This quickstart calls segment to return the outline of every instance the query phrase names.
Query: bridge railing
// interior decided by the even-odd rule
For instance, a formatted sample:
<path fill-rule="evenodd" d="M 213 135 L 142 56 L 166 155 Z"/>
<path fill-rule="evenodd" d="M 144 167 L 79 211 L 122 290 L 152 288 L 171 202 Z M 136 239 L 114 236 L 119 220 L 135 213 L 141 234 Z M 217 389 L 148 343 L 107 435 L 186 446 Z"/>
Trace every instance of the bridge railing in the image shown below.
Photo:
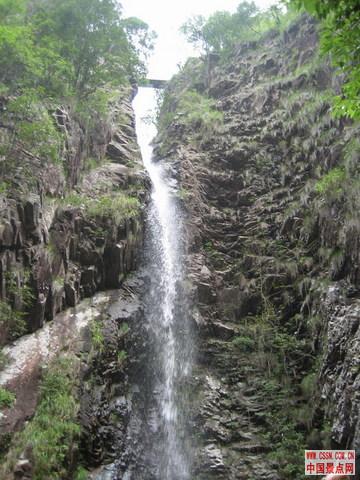
<path fill-rule="evenodd" d="M 155 79 L 145 79 L 139 82 L 139 86 L 144 87 L 159 89 L 163 89 L 167 86 L 168 82 L 167 80 Z"/>

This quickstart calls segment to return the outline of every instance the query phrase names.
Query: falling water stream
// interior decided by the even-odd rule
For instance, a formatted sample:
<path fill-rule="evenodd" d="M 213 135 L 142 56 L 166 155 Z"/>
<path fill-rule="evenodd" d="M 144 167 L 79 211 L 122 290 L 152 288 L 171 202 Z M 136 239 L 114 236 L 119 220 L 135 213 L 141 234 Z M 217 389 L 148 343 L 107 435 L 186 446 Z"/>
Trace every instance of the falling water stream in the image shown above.
<path fill-rule="evenodd" d="M 146 259 L 150 282 L 145 303 L 145 320 L 148 325 L 153 347 L 153 367 L 154 371 L 153 392 L 155 407 L 153 412 L 154 448 L 153 456 L 156 460 L 155 470 L 157 480 L 186 480 L 190 478 L 190 453 L 186 432 L 186 387 L 191 367 L 192 349 L 187 298 L 185 287 L 184 251 L 182 229 L 182 213 L 175 194 L 177 187 L 176 182 L 169 174 L 165 163 L 154 163 L 151 142 L 156 134 L 155 126 L 148 121 L 149 111 L 154 111 L 156 104 L 156 90 L 148 88 L 140 88 L 134 102 L 136 117 L 136 130 L 144 164 L 152 183 L 151 201 L 149 206 L 147 222 Z"/>
<path fill-rule="evenodd" d="M 132 409 L 134 428 L 130 428 L 127 445 L 130 452 L 119 452 L 120 471 L 117 464 L 104 465 L 90 477 L 103 480 L 190 480 L 192 463 L 191 447 L 189 431 L 189 386 L 193 355 L 193 333 L 191 327 L 187 289 L 183 224 L 183 214 L 177 195 L 178 185 L 171 173 L 174 168 L 165 161 L 154 162 L 151 143 L 156 134 L 156 127 L 145 118 L 156 108 L 156 90 L 141 87 L 134 101 L 137 134 L 144 164 L 152 183 L 151 199 L 147 213 L 144 267 L 148 281 L 144 297 L 145 323 L 149 339 L 149 351 L 144 353 L 143 375 L 137 380 L 139 395 L 144 401 Z M 20 338 L 11 348 L 11 361 L 0 377 L 0 385 L 29 375 L 28 371 L 34 363 L 38 366 L 41 362 L 51 358 L 63 347 L 69 348 L 70 342 L 78 340 L 79 333 L 91 320 L 102 314 L 104 304 L 111 300 L 111 294 L 97 294 L 92 301 L 85 301 L 75 309 L 60 315 L 52 322 L 36 333 Z M 139 418 L 141 427 L 136 428 Z M 17 403 L 21 404 L 19 395 Z"/>

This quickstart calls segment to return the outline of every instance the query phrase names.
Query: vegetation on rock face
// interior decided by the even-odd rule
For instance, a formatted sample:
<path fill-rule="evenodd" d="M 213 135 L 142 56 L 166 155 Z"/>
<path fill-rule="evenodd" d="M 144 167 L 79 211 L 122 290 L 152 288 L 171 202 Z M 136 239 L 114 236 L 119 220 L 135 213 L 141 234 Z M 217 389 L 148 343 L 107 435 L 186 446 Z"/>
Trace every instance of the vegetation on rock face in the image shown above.
<path fill-rule="evenodd" d="M 331 195 L 335 195 L 339 194 L 342 190 L 345 182 L 346 177 L 346 173 L 344 168 L 339 167 L 335 167 L 326 174 L 322 179 L 318 181 L 315 187 L 316 191 L 320 194 L 324 196 L 331 194 Z"/>
<path fill-rule="evenodd" d="M 1 348 L 0 350 L 0 370 L 6 365 L 7 361 L 7 356 Z"/>
<path fill-rule="evenodd" d="M 15 272 L 5 274 L 5 282 L 8 298 L 0 301 L 0 326 L 6 334 L 5 335 L 8 339 L 13 340 L 19 337 L 25 333 L 27 329 L 26 316 L 34 302 L 34 298 L 32 290 L 29 284 L 29 273 L 26 271 L 24 277 L 21 281 L 17 276 Z"/>
<path fill-rule="evenodd" d="M 333 64 L 337 69 L 338 73 L 346 75 L 341 94 L 335 97 L 333 110 L 336 116 L 346 116 L 356 119 L 360 119 L 360 29 L 359 25 L 360 21 L 359 5 L 357 0 L 344 1 L 322 0 L 286 0 L 271 7 L 265 12 L 259 11 L 254 2 L 244 1 L 239 4 L 236 12 L 232 14 L 225 11 L 217 11 L 207 19 L 202 16 L 196 16 L 188 20 L 181 28 L 182 33 L 187 37 L 188 41 L 196 47 L 207 56 L 211 53 L 216 53 L 226 57 L 236 44 L 244 41 L 255 40 L 261 37 L 267 30 L 274 29 L 281 31 L 297 16 L 296 10 L 300 11 L 304 9 L 321 20 L 321 49 L 324 54 L 330 54 Z"/>
<path fill-rule="evenodd" d="M 266 429 L 264 436 L 265 444 L 271 444 L 272 448 L 268 458 L 277 462 L 282 478 L 301 478 L 303 471 L 303 451 L 307 444 L 307 438 L 312 431 L 316 402 L 315 384 L 317 377 L 313 372 L 301 381 L 304 392 L 300 397 L 296 384 L 303 371 L 314 362 L 315 354 L 311 347 L 311 340 L 306 332 L 300 333 L 296 331 L 297 326 L 295 321 L 289 321 L 286 325 L 269 303 L 258 316 L 245 319 L 241 331 L 249 336 L 236 337 L 232 343 L 237 347 L 242 346 L 240 351 L 247 352 L 251 365 L 256 365 L 259 372 L 263 372 L 263 376 L 253 380 L 257 388 L 257 392 L 267 406 L 262 419 L 265 423 Z"/>
<path fill-rule="evenodd" d="M 122 192 L 113 192 L 115 193 L 101 195 L 96 198 L 90 198 L 86 196 L 77 194 L 70 194 L 63 200 L 63 204 L 83 208 L 85 215 L 89 218 L 111 218 L 115 224 L 119 224 L 126 219 L 134 217 L 138 215 L 140 207 L 140 202 L 136 197 L 130 196 Z"/>
<path fill-rule="evenodd" d="M 103 322 L 99 319 L 95 319 L 91 322 L 90 326 L 91 340 L 96 352 L 102 353 L 104 349 L 105 344 L 105 340 L 103 332 Z"/>
<path fill-rule="evenodd" d="M 15 398 L 16 398 L 14 394 L 8 390 L 1 387 L 0 388 L 0 409 L 9 407 L 15 402 Z"/>
<path fill-rule="evenodd" d="M 186 120 L 189 124 L 195 126 L 197 123 L 200 127 L 211 128 L 214 124 L 219 123 L 223 120 L 223 115 L 220 111 L 216 109 L 216 104 L 214 100 L 192 90 L 184 93 L 180 100 L 178 108 L 180 113 L 184 115 Z"/>
<path fill-rule="evenodd" d="M 315 190 L 320 200 L 320 204 L 331 205 L 336 205 L 337 210 L 342 213 L 342 224 L 345 231 L 352 222 L 358 218 L 359 206 L 359 198 L 358 194 L 360 182 L 360 173 L 358 161 L 360 153 L 360 142 L 356 139 L 352 139 L 345 145 L 343 158 L 337 165 L 326 172 L 315 184 Z M 338 239 L 342 238 L 341 234 Z"/>
<path fill-rule="evenodd" d="M 10 100 L 7 105 L 8 121 L 13 123 L 13 129 L 10 141 L 2 146 L 2 153 L 5 157 L 14 155 L 19 144 L 28 151 L 32 152 L 35 155 L 54 163 L 59 163 L 61 154 L 63 147 L 63 139 L 61 133 L 57 130 L 53 119 L 47 110 L 46 105 L 40 103 L 39 92 L 34 88 L 24 90 L 21 95 Z"/>
<path fill-rule="evenodd" d="M 136 81 L 145 74 L 145 60 L 153 45 L 154 35 L 145 23 L 136 18 L 123 18 L 120 4 L 114 0 L 64 0 L 60 2 L 55 0 L 0 0 L 0 90 L 2 118 L 1 127 L 0 174 L 5 175 L 16 168 L 19 150 L 48 162 L 59 163 L 64 151 L 65 143 L 61 130 L 56 124 L 53 113 L 57 105 L 65 104 L 75 113 L 86 130 L 94 118 L 98 120 L 108 113 L 108 104 L 111 97 L 110 90 Z"/>
<path fill-rule="evenodd" d="M 122 366 L 127 357 L 127 352 L 124 350 L 120 350 L 117 355 L 117 361 L 119 366 Z"/>
<path fill-rule="evenodd" d="M 198 92 L 194 87 L 190 90 L 184 89 L 179 95 L 173 96 L 171 92 L 165 91 L 162 99 L 162 103 L 158 110 L 157 126 L 160 135 L 164 134 L 162 142 L 162 149 L 166 144 L 166 130 L 173 124 L 179 123 L 192 128 L 191 141 L 203 141 L 209 138 L 214 131 L 222 125 L 224 117 L 222 112 L 217 108 L 216 101 L 203 92 Z M 186 68 L 184 71 L 179 73 L 174 79 L 174 83 L 182 81 L 182 75 L 186 72 Z M 187 193 L 183 190 L 182 194 Z"/>
<path fill-rule="evenodd" d="M 89 202 L 86 211 L 90 217 L 96 218 L 97 217 L 107 217 L 112 218 L 115 224 L 120 224 L 124 219 L 131 218 L 138 215 L 140 204 L 137 198 L 128 196 L 122 193 L 111 195 L 104 195 L 93 201 Z"/>
<path fill-rule="evenodd" d="M 345 115 L 355 119 L 360 119 L 360 17 L 359 4 L 358 0 L 290 0 L 290 3 L 300 8 L 304 7 L 307 11 L 321 19 L 321 45 L 323 52 L 330 53 L 333 64 L 338 69 L 339 73 L 345 74 L 345 81 L 342 87 L 342 95 L 335 98 L 335 110 L 336 115 L 341 116 Z"/>
<path fill-rule="evenodd" d="M 23 452 L 27 452 L 28 458 L 33 459 L 33 480 L 41 480 L 45 478 L 69 478 L 68 473 L 73 468 L 74 456 L 80 432 L 80 428 L 77 422 L 78 404 L 75 393 L 78 363 L 76 359 L 63 357 L 59 359 L 48 367 L 40 386 L 40 397 L 38 407 L 34 417 L 29 422 L 22 431 L 15 435 L 13 443 L 14 447 L 11 447 L 2 471 L 3 474 L 12 470 Z"/>
<path fill-rule="evenodd" d="M 13 340 L 24 334 L 26 331 L 26 323 L 23 316 L 22 312 L 15 310 L 7 301 L 0 300 L 0 325 L 2 329 L 7 332 L 7 338 Z"/>
<path fill-rule="evenodd" d="M 187 63 L 182 70 L 169 84 L 160 123 L 170 117 L 172 121 L 161 137 L 166 139 L 168 155 L 178 158 L 179 145 L 184 149 L 179 176 L 182 188 L 190 188 L 191 199 L 201 192 L 200 206 L 195 207 L 185 198 L 185 205 L 200 224 L 206 264 L 214 273 L 220 320 L 235 332 L 230 342 L 217 331 L 208 343 L 208 363 L 218 366 L 218 376 L 236 406 L 220 411 L 206 412 L 206 421 L 215 412 L 222 420 L 221 429 L 212 425 L 211 438 L 220 438 L 218 445 L 235 458 L 241 449 L 235 440 L 234 454 L 229 438 L 236 430 L 226 429 L 225 418 L 240 410 L 233 399 L 238 394 L 245 396 L 244 409 L 249 405 L 248 430 L 244 426 L 236 431 L 252 431 L 262 438 L 255 465 L 261 464 L 261 446 L 272 449 L 265 455 L 275 463 L 282 479 L 303 479 L 303 449 L 308 448 L 330 448 L 331 442 L 356 443 L 355 435 L 346 433 L 340 438 L 339 432 L 357 406 L 355 398 L 349 407 L 344 407 L 336 400 L 334 391 L 326 390 L 326 401 L 321 397 L 323 385 L 339 390 L 346 384 L 342 379 L 330 380 L 322 378 L 324 370 L 338 377 L 326 350 L 332 347 L 325 334 L 329 319 L 336 319 L 336 311 L 326 312 L 323 303 L 330 302 L 332 310 L 340 308 L 342 300 L 326 298 L 330 291 L 343 288 L 350 305 L 353 297 L 358 301 L 359 177 L 359 128 L 357 124 L 333 116 L 332 102 L 334 79 L 327 57 L 321 58 L 317 42 L 320 24 L 308 15 L 303 15 L 289 29 L 277 35 L 275 31 L 254 42 L 255 32 L 236 32 L 221 43 L 216 36 L 204 38 L 208 32 L 200 22 L 197 33 L 188 25 L 187 35 L 199 34 L 190 38 L 208 54 L 208 62 L 197 59 Z M 193 90 L 213 101 L 224 114 L 224 122 L 207 143 L 194 142 L 194 133 L 181 110 L 181 98 Z M 331 17 L 329 7 L 338 7 L 355 16 L 354 2 L 296 2 L 328 6 L 319 15 L 326 18 L 322 36 Z M 230 15 L 219 15 L 219 35 Z M 213 319 L 213 303 L 202 314 L 204 318 Z M 335 355 L 337 367 L 346 369 L 346 362 Z M 356 26 L 352 23 L 354 46 L 359 37 Z M 338 29 L 333 29 L 331 33 L 345 40 Z M 341 412 L 343 418 L 338 418 L 329 408 Z M 255 28 L 256 12 L 249 23 Z M 246 43 L 235 45 L 242 35 Z M 256 474 L 245 474 L 243 478 L 255 478 Z M 332 345 L 333 352 L 343 339 Z M 233 464 L 224 462 L 230 470 Z M 353 333 L 345 341 L 352 341 Z"/>

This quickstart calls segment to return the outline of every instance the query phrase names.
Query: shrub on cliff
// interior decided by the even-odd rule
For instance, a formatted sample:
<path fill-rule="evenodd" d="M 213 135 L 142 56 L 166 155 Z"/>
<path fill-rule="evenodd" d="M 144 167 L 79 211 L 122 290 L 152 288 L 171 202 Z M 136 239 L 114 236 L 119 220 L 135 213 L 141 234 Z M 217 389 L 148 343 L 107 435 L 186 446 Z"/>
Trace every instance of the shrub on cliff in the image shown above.
<path fill-rule="evenodd" d="M 32 462 L 32 478 L 36 480 L 62 478 L 69 478 L 69 471 L 73 466 L 75 452 L 80 433 L 80 427 L 77 422 L 77 416 L 79 407 L 76 394 L 76 381 L 79 365 L 77 359 L 63 357 L 50 365 L 40 385 L 40 396 L 37 410 L 34 416 L 26 425 L 24 429 L 15 435 L 14 444 L 0 470 L 0 474 L 7 476 L 14 468 L 21 454 L 26 453 Z"/>
<path fill-rule="evenodd" d="M 340 116 L 344 115 L 356 119 L 360 119 L 360 25 L 360 17 L 359 4 L 358 0 L 348 0 L 344 1 L 332 0 L 290 0 L 290 2 L 300 8 L 304 8 L 310 13 L 322 20 L 321 39 L 321 47 L 323 52 L 327 54 L 330 53 L 333 64 L 337 68 L 339 73 L 345 74 L 345 81 L 342 87 L 342 95 L 335 97 L 334 110 L 336 115 Z"/>
<path fill-rule="evenodd" d="M 33 306 L 34 298 L 32 290 L 28 282 L 29 278 L 29 273 L 26 271 L 24 277 L 20 282 L 15 273 L 8 272 L 5 276 L 7 299 L 0 300 L 0 328 L 8 339 L 13 340 L 26 333 L 27 327 L 26 317 L 32 306 Z M 0 345 L 4 339 L 0 339 Z"/>
<path fill-rule="evenodd" d="M 5 301 L 0 300 L 0 328 L 6 332 L 7 337 L 11 340 L 13 340 L 26 333 L 26 323 L 24 317 L 22 313 L 12 308 L 10 304 Z"/>
<path fill-rule="evenodd" d="M 325 197 L 330 195 L 334 197 L 339 196 L 343 190 L 344 184 L 346 180 L 346 172 L 344 168 L 336 167 L 332 169 L 325 175 L 316 183 L 315 188 L 316 192 Z"/>
<path fill-rule="evenodd" d="M 183 124 L 192 127 L 192 134 L 200 134 L 202 138 L 213 131 L 217 126 L 222 124 L 223 120 L 223 113 L 217 109 L 215 100 L 193 90 L 183 91 L 176 100 L 176 112 L 171 110 L 167 111 L 169 98 L 165 93 L 163 104 L 158 115 L 159 121 L 159 132 L 165 131 L 174 120 L 178 121 Z"/>
<path fill-rule="evenodd" d="M 8 408 L 12 406 L 12 405 L 15 401 L 15 395 L 11 392 L 9 390 L 5 389 L 2 387 L 0 387 L 0 409 L 4 408 Z"/>
<path fill-rule="evenodd" d="M 215 124 L 223 122 L 223 113 L 216 109 L 215 101 L 193 90 L 189 90 L 180 98 L 179 105 L 179 110 L 184 116 L 189 124 L 194 126 L 198 124 L 206 129 L 212 128 Z"/>
<path fill-rule="evenodd" d="M 116 193 L 109 195 L 104 195 L 88 202 L 86 210 L 87 216 L 94 218 L 98 217 L 103 218 L 111 218 L 115 224 L 119 224 L 126 219 L 136 217 L 139 212 L 140 204 L 137 198 L 128 196 L 122 193 Z"/>
<path fill-rule="evenodd" d="M 123 222 L 124 220 L 138 216 L 140 207 L 140 201 L 135 197 L 129 196 L 122 192 L 112 192 L 112 193 L 102 195 L 94 198 L 90 198 L 86 196 L 75 194 L 68 195 L 63 201 L 64 205 L 70 205 L 76 207 L 82 208 L 86 217 L 91 218 L 111 219 L 117 225 Z"/>

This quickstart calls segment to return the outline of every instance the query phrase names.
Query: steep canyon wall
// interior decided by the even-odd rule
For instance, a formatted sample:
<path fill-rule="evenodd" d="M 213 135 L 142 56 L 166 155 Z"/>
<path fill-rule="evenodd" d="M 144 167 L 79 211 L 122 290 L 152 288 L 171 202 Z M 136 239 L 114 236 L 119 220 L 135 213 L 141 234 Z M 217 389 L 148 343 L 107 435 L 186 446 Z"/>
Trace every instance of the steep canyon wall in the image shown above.
<path fill-rule="evenodd" d="M 109 415 L 108 408 L 100 410 L 116 381 L 124 380 L 122 370 L 128 342 L 132 349 L 139 350 L 128 333 L 129 317 L 137 319 L 140 306 L 134 292 L 140 290 L 141 280 L 126 280 L 139 265 L 143 249 L 144 210 L 148 191 L 148 181 L 144 173 L 136 137 L 134 112 L 131 103 L 134 93 L 129 87 L 115 93 L 104 115 L 94 110 L 86 123 L 71 106 L 51 107 L 52 120 L 63 139 L 63 148 L 58 163 L 47 157 L 37 157 L 26 150 L 20 141 L 16 144 L 11 155 L 1 156 L 2 187 L 0 197 L 0 345 L 4 348 L 0 360 L 1 393 L 5 394 L 8 389 L 15 394 L 13 403 L 1 403 L 0 434 L 1 478 L 32 478 L 46 475 L 40 460 L 42 448 L 58 448 L 56 440 L 45 440 L 52 428 L 44 422 L 38 435 L 44 436 L 41 445 L 35 446 L 36 426 L 32 440 L 26 440 L 23 424 L 37 412 L 36 406 L 41 399 L 39 387 L 49 367 L 50 373 L 65 361 L 69 371 L 64 368 L 63 386 L 59 381 L 58 390 L 69 382 L 72 401 L 76 407 L 74 422 L 81 425 L 82 436 L 74 436 L 72 441 L 63 437 L 65 455 L 52 454 L 54 465 L 45 461 L 51 475 L 74 476 L 79 456 L 73 452 L 85 446 L 89 465 L 98 464 L 104 457 L 102 444 L 111 450 L 113 439 L 104 435 L 99 417 Z M 3 147 L 8 145 L 12 124 L 3 122 L 0 129 Z M 9 99 L 2 98 L 3 117 L 8 120 L 6 106 Z M 112 293 L 96 296 L 96 291 L 121 288 Z M 72 426 L 71 420 L 63 412 L 59 421 Z M 56 410 L 59 399 L 54 398 L 50 403 Z M 61 316 L 60 312 L 70 307 L 76 307 Z M 54 411 L 52 422 L 55 430 L 57 418 Z M 99 389 L 94 388 L 100 371 Z M 86 297 L 90 297 L 90 301 L 79 303 Z M 59 355 L 65 359 L 52 361 Z M 21 432 L 19 437 L 12 435 L 17 431 Z M 67 464 L 63 469 L 64 456 Z M 32 336 L 20 338 L 33 332 Z"/>
<path fill-rule="evenodd" d="M 191 379 L 186 385 L 187 432 L 191 432 L 194 462 L 191 478 L 199 480 L 222 479 L 303 479 L 303 448 L 359 447 L 359 424 L 360 223 L 359 216 L 359 127 L 345 119 L 333 118 L 330 99 L 341 83 L 327 60 L 319 56 L 317 24 L 304 15 L 283 32 L 269 31 L 262 40 L 239 45 L 226 60 L 216 57 L 190 60 L 168 85 L 159 117 L 159 132 L 154 144 L 155 158 L 173 178 L 171 189 L 185 213 L 183 218 L 187 280 L 177 282 L 188 298 L 196 352 Z M 62 166 L 35 158 L 18 146 L 18 158 L 5 170 L 9 186 L 1 187 L 0 268 L 1 299 L 15 311 L 24 311 L 27 331 L 35 331 L 66 307 L 76 305 L 82 297 L 92 297 L 97 290 L 117 288 L 100 314 L 102 323 L 82 352 L 78 386 L 80 437 L 62 478 L 73 478 L 78 460 L 88 469 L 98 468 L 91 478 L 157 478 L 152 444 L 157 433 L 153 412 L 156 360 L 144 316 L 144 295 L 151 273 L 143 268 L 127 279 L 127 274 L 137 268 L 143 245 L 143 212 L 149 183 L 141 170 L 130 101 L 131 91 L 126 91 L 113 103 L 107 119 L 86 129 L 65 106 L 53 111 L 57 127 L 66 136 Z M 26 470 L 34 467 L 30 456 L 23 458 L 18 478 L 30 478 Z M 13 338 L 12 324 L 2 329 L 2 344 Z M 23 298 L 31 291 L 30 303 Z"/>
<path fill-rule="evenodd" d="M 135 267 L 137 254 L 142 242 L 142 206 L 144 199 L 144 177 L 141 172 L 141 161 L 136 139 L 130 88 L 116 94 L 105 116 L 94 111 L 87 124 L 69 107 L 52 107 L 52 117 L 63 137 L 63 149 L 57 163 L 48 158 L 38 158 L 24 149 L 19 141 L 10 158 L 4 155 L 2 159 L 2 174 L 0 246 L 0 298 L 8 302 L 13 310 L 25 313 L 26 324 L 22 329 L 22 333 L 36 330 L 66 307 L 75 306 L 81 298 L 88 297 L 100 289 L 118 287 L 125 275 Z M 0 342 L 16 337 L 19 333 L 11 321 L 2 320 Z M 11 135 L 12 125 L 9 121 L 1 127 L 2 142 L 6 145 Z M 2 109 L 6 112 L 7 99 L 3 99 Z M 27 291 L 29 299 L 24 298 Z"/>
<path fill-rule="evenodd" d="M 202 61 L 191 59 L 171 82 L 165 93 L 156 150 L 159 161 L 171 160 L 174 174 L 180 185 L 179 197 L 187 211 L 189 254 L 188 261 L 197 307 L 194 313 L 200 335 L 194 419 L 200 442 L 196 478 L 252 479 L 303 478 L 303 448 L 356 447 L 359 441 L 358 413 L 359 353 L 359 233 L 358 195 L 359 127 L 343 119 L 335 119 L 331 113 L 331 98 L 338 90 L 340 80 L 325 59 L 319 56 L 317 25 L 310 17 L 303 16 L 283 32 L 269 32 L 262 40 L 239 45 L 226 61 L 215 57 Z M 189 108 L 189 98 L 196 99 Z"/>

